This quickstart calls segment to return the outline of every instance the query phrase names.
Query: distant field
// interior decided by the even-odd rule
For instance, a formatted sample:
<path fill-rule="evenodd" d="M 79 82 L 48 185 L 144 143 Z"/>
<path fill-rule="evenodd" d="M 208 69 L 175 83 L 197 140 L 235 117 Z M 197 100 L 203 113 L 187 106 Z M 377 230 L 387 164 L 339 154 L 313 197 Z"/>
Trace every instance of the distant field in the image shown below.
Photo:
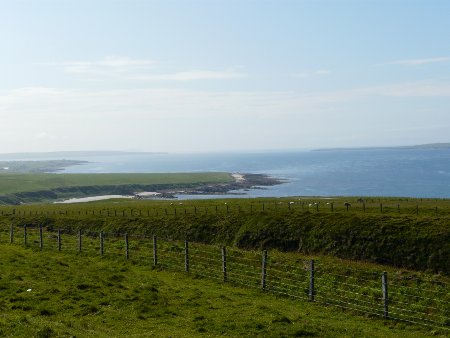
<path fill-rule="evenodd" d="M 265 294 L 261 291 L 229 286 L 223 283 L 207 281 L 193 274 L 174 273 L 154 270 L 147 264 L 132 264 L 121 259 L 105 259 L 61 252 L 40 252 L 18 246 L 0 244 L 2 254 L 0 287 L 1 297 L 0 336 L 29 337 L 96 336 L 209 337 L 225 336 L 236 337 L 407 337 L 445 336 L 442 332 L 398 322 L 355 316 L 337 309 Z"/>
<path fill-rule="evenodd" d="M 103 174 L 43 174 L 39 173 L 35 174 L 1 173 L 0 174 L 0 195 L 49 190 L 60 188 L 77 187 L 102 186 L 127 185 L 145 185 L 168 184 L 187 184 L 210 183 L 224 183 L 233 181 L 229 173 L 145 173 Z"/>

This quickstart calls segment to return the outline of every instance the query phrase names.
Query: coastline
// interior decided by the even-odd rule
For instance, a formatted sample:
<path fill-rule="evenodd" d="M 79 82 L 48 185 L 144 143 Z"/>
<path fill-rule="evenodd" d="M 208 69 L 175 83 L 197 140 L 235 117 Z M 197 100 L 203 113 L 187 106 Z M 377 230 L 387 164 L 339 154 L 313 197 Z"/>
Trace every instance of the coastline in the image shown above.
<path fill-rule="evenodd" d="M 285 180 L 277 179 L 265 174 L 235 173 L 230 174 L 234 178 L 234 182 L 229 183 L 211 184 L 204 184 L 196 187 L 180 190 L 173 190 L 173 189 L 161 191 L 161 198 L 171 198 L 176 199 L 178 195 L 215 195 L 219 196 L 227 194 L 231 194 L 237 196 L 246 194 L 243 192 L 233 192 L 236 191 L 247 191 L 253 189 L 263 189 L 267 187 L 285 183 Z"/>
<path fill-rule="evenodd" d="M 228 183 L 221 183 L 201 184 L 191 187 L 181 187 L 177 189 L 172 188 L 168 189 L 154 189 L 151 191 L 139 190 L 132 193 L 119 195 L 115 194 L 107 194 L 82 197 L 73 197 L 65 199 L 61 201 L 56 201 L 53 203 L 79 203 L 96 201 L 121 198 L 128 199 L 150 200 L 161 199 L 177 199 L 181 196 L 187 195 L 192 196 L 212 196 L 219 197 L 225 195 L 236 195 L 236 198 L 245 194 L 245 192 L 235 192 L 238 191 L 248 191 L 252 189 L 263 189 L 266 187 L 281 184 L 287 182 L 282 180 L 274 178 L 264 174 L 250 174 L 234 173 L 230 175 L 234 178 L 234 182 Z"/>

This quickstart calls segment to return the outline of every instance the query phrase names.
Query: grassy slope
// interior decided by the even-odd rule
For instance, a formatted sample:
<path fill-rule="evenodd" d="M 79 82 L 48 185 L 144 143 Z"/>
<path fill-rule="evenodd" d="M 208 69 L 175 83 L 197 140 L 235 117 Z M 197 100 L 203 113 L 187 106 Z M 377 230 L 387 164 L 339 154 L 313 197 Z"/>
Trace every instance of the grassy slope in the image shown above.
<path fill-rule="evenodd" d="M 7 226 L 12 222 L 19 224 L 44 224 L 55 227 L 92 230 L 117 231 L 133 233 L 155 233 L 162 236 L 208 243 L 234 245 L 244 248 L 271 248 L 308 253 L 332 255 L 347 259 L 362 260 L 419 270 L 426 270 L 450 274 L 450 205 L 449 200 L 380 199 L 384 206 L 381 214 L 378 199 L 367 201 L 365 213 L 353 198 L 326 200 L 335 202 L 334 211 L 322 201 L 318 212 L 312 207 L 294 204 L 288 209 L 290 199 L 243 199 L 225 200 L 191 201 L 176 202 L 172 201 L 138 201 L 64 205 L 38 205 L 0 208 L 1 213 L 11 215 L 14 207 L 16 217 L 4 217 L 0 222 Z M 353 203 L 348 213 L 342 205 L 346 199 Z M 420 206 L 420 215 L 416 216 L 416 205 Z M 435 216 L 435 206 L 438 206 L 439 214 Z M 261 210 L 264 201 L 266 211 Z M 397 208 L 400 203 L 400 213 Z"/>
<path fill-rule="evenodd" d="M 63 336 L 171 336 L 182 337 L 221 336 L 225 335 L 233 337 L 244 336 L 286 337 L 292 336 L 349 337 L 422 337 L 439 333 L 405 324 L 353 316 L 335 309 L 304 302 L 264 295 L 260 291 L 248 290 L 207 281 L 183 274 L 151 270 L 147 267 L 132 265 L 123 261 L 102 259 L 61 253 L 38 252 L 16 246 L 0 245 L 2 254 L 0 284 L 0 336 L 31 336 L 40 337 Z"/>
<path fill-rule="evenodd" d="M 138 184 L 144 185 L 161 184 L 181 184 L 204 183 L 219 183 L 232 181 L 231 176 L 227 173 L 160 173 L 142 174 L 138 173 L 134 174 L 41 174 L 22 174 L 0 173 L 0 195 L 11 194 L 21 192 L 29 192 L 47 190 L 64 187 L 95 186 L 125 185 Z"/>

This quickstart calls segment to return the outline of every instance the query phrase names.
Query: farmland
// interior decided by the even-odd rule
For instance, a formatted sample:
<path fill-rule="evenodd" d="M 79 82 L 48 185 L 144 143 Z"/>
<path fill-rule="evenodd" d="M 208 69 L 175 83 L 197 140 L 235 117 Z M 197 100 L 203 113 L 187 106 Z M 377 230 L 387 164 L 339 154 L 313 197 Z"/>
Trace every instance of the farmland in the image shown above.
<path fill-rule="evenodd" d="M 43 173 L 9 173 L 1 172 L 0 177 L 0 200 L 7 204 L 16 204 L 24 202 L 36 202 L 51 201 L 60 198 L 65 198 L 109 194 L 132 194 L 136 191 L 151 191 L 165 189 L 185 189 L 208 184 L 224 184 L 234 181 L 229 173 L 174 173 L 170 174 L 162 173 L 140 174 L 65 174 Z"/>
<path fill-rule="evenodd" d="M 448 330 L 449 318 L 449 227 L 450 204 L 448 200 L 430 199 L 355 197 L 291 197 L 286 198 L 190 200 L 113 200 L 100 202 L 71 204 L 38 204 L 0 206 L 0 242 L 7 248 L 13 228 L 16 244 L 23 245 L 24 231 L 28 232 L 27 247 L 37 255 L 61 255 L 62 260 L 76 264 L 74 259 L 99 260 L 99 265 L 110 261 L 122 268 L 133 269 L 172 277 L 203 289 L 210 280 L 215 281 L 217 290 L 222 290 L 221 272 L 220 247 L 227 246 L 229 270 L 227 284 L 256 290 L 241 291 L 251 298 L 258 298 L 254 292 L 261 292 L 261 255 L 265 249 L 268 253 L 266 297 L 280 296 L 273 299 L 291 304 L 290 297 L 305 305 L 310 317 L 313 312 L 305 301 L 308 297 L 308 261 L 313 258 L 317 264 L 316 302 L 345 310 L 345 315 L 355 315 L 355 321 L 366 321 L 364 316 L 382 321 L 390 330 L 403 329 L 402 333 L 423 336 L 428 334 L 441 335 Z M 244 335 L 241 330 L 242 325 L 247 327 L 249 336 L 268 335 L 268 326 L 278 335 L 297 335 L 301 332 L 319 336 L 345 336 L 339 328 L 330 327 L 331 319 L 324 330 L 318 330 L 315 322 L 313 328 L 277 329 L 271 323 L 261 324 L 255 329 L 242 322 L 228 330 L 214 318 L 214 324 L 171 332 L 176 335 L 198 332 L 213 335 Z M 391 321 L 384 322 L 381 277 L 384 270 L 389 277 Z M 160 240 L 160 261 L 156 270 L 146 271 L 152 267 L 152 238 L 155 234 Z M 190 274 L 179 276 L 183 269 L 184 240 L 191 242 Z M 395 331 L 381 332 L 362 331 L 348 336 L 386 336 Z M 130 260 L 124 260 L 125 233 L 129 240 Z M 161 315 L 165 324 L 156 323 L 158 330 L 170 325 L 178 325 Z M 60 334 L 59 328 L 46 323 L 43 329 Z M 44 232 L 43 252 L 39 248 L 39 228 Z M 288 315 L 283 314 L 285 323 L 297 323 Z M 95 312 L 103 313 L 100 306 L 94 302 Z M 63 237 L 61 245 L 56 241 L 58 232 Z M 83 246 L 82 253 L 78 248 L 81 233 Z M 416 324 L 423 325 L 429 329 L 415 329 Z M 104 332 L 98 327 L 90 327 L 94 332 Z M 139 294 L 134 298 L 137 304 L 143 295 Z M 78 327 L 77 322 L 71 322 L 71 327 Z M 111 330 L 121 330 L 119 324 Z M 145 321 L 152 316 L 142 315 Z M 65 332 L 81 332 L 68 330 L 64 325 Z M 400 324 L 398 320 L 413 324 Z M 159 330 L 154 335 L 164 335 Z"/>
<path fill-rule="evenodd" d="M 353 315 L 335 308 L 264 294 L 260 291 L 205 280 L 194 273 L 186 274 L 150 268 L 148 262 L 131 263 L 121 259 L 93 257 L 88 255 L 27 248 L 15 245 L 1 244 L 2 258 L 0 263 L 2 274 L 0 281 L 1 299 L 0 336 L 32 336 L 41 337 L 64 336 L 121 336 L 125 335 L 166 337 L 171 336 L 183 337 L 196 336 L 259 336 L 278 337 L 282 336 L 359 337 L 391 337 L 444 336 L 444 331 L 420 327 L 399 322 L 379 320 Z"/>
<path fill-rule="evenodd" d="M 247 249 L 277 249 L 285 251 L 297 251 L 309 254 L 331 255 L 346 259 L 358 260 L 438 273 L 450 274 L 450 221 L 450 204 L 448 200 L 435 200 L 396 198 L 366 198 L 364 204 L 356 201 L 361 198 L 336 198 L 327 200 L 310 198 L 254 199 L 237 199 L 194 201 L 119 201 L 64 205 L 40 205 L 4 206 L 0 208 L 1 223 L 7 225 L 12 222 L 18 225 L 29 224 L 49 226 L 54 228 L 91 230 L 96 231 L 127 232 L 131 234 L 155 234 L 173 238 L 206 243 L 231 245 Z M 345 201 L 351 201 L 351 206 L 347 209 L 344 205 Z"/>

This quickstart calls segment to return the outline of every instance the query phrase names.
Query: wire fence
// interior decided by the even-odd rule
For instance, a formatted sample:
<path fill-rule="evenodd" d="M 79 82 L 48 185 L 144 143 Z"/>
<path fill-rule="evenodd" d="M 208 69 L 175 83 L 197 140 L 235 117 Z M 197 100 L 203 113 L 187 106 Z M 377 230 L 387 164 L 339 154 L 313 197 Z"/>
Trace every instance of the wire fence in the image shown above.
<path fill-rule="evenodd" d="M 450 333 L 450 285 L 441 278 L 434 277 L 427 279 L 418 276 L 366 270 L 357 270 L 340 267 L 318 260 L 308 260 L 296 258 L 280 252 L 250 251 L 191 242 L 163 239 L 155 236 L 133 235 L 121 233 L 88 232 L 63 230 L 32 226 L 17 227 L 12 225 L 0 228 L 0 242 L 20 244 L 40 250 L 58 250 L 75 254 L 96 255 L 113 259 L 122 258 L 136 264 L 146 265 L 174 271 L 182 271 L 213 280 L 256 289 L 260 289 L 266 292 L 337 307 L 361 313 L 370 316 L 403 321 L 438 328 Z"/>
<path fill-rule="evenodd" d="M 386 214 L 393 216 L 418 216 L 444 218 L 450 217 L 450 203 L 446 200 L 427 200 L 403 199 L 387 201 L 374 199 L 359 199 L 349 198 L 347 202 L 344 200 L 336 201 L 329 199 L 299 198 L 292 197 L 291 199 L 282 201 L 265 201 L 246 203 L 231 201 L 219 204 L 213 203 L 192 205 L 188 202 L 177 202 L 163 201 L 151 207 L 143 204 L 132 207 L 123 207 L 119 206 L 113 207 L 100 204 L 96 206 L 83 206 L 75 204 L 70 205 L 64 204 L 55 204 L 43 207 L 30 205 L 18 206 L 8 206 L 0 205 L 0 216 L 31 217 L 41 216 L 46 217 L 107 217 L 158 217 L 209 214 L 218 214 L 222 215 L 231 214 L 282 213 L 302 212 L 343 213 Z"/>

